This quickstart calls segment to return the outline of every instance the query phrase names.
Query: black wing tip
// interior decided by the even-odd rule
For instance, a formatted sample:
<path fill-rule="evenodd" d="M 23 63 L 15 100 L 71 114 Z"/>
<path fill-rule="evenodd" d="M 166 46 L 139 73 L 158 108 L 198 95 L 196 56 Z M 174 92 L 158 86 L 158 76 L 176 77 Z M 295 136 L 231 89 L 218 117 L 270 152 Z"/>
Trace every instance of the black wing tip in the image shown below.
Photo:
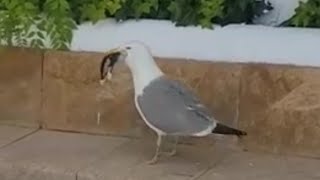
<path fill-rule="evenodd" d="M 235 129 L 219 123 L 217 123 L 215 128 L 213 129 L 212 133 L 219 134 L 231 135 L 235 135 L 239 137 L 242 136 L 246 136 L 247 134 L 247 132 L 241 130 Z"/>

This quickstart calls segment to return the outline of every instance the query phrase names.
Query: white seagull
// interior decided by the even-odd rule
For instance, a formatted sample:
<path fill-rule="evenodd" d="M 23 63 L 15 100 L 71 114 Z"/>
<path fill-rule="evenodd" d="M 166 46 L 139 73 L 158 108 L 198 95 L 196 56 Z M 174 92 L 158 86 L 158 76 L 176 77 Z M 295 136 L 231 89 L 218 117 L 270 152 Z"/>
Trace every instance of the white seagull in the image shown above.
<path fill-rule="evenodd" d="M 103 59 L 100 65 L 100 82 L 102 86 L 106 79 L 112 80 L 112 73 L 114 65 L 119 61 L 124 61 L 129 68 L 133 77 L 134 89 L 134 100 L 136 108 L 144 122 L 157 134 L 157 144 L 155 153 L 152 159 L 148 161 L 151 165 L 157 162 L 160 151 L 162 137 L 167 136 L 172 136 L 176 138 L 174 147 L 170 155 L 175 155 L 179 136 L 186 136 L 201 137 L 209 135 L 213 133 L 220 134 L 224 134 L 242 136 L 247 134 L 246 132 L 232 128 L 222 124 L 213 117 L 205 106 L 200 101 L 196 95 L 183 84 L 178 81 L 169 79 L 157 65 L 150 51 L 147 46 L 140 42 L 131 42 L 109 51 Z"/>

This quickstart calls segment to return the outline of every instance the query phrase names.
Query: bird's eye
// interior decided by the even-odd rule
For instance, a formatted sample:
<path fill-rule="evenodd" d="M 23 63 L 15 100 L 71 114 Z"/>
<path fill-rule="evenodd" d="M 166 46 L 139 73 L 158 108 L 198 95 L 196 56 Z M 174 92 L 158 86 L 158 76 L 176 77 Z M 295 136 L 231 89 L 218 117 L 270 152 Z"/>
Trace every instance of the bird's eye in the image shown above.
<path fill-rule="evenodd" d="M 129 50 L 132 48 L 128 46 L 127 45 L 126 49 Z"/>

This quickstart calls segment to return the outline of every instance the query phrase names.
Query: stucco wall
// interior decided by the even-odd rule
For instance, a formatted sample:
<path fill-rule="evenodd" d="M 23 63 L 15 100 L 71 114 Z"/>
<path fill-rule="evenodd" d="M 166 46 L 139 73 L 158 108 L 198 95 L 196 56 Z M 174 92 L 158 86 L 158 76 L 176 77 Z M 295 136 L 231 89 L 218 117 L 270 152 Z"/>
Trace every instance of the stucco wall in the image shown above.
<path fill-rule="evenodd" d="M 217 119 L 229 125 L 240 128 L 248 132 L 248 136 L 238 142 L 250 150 L 261 150 L 278 153 L 289 153 L 320 157 L 320 86 L 318 78 L 320 74 L 320 68 L 301 67 L 259 64 L 218 63 L 199 61 L 193 61 L 157 58 L 157 62 L 160 66 L 170 77 L 181 80 L 197 93 L 203 102 Z M 99 134 L 108 134 L 140 137 L 149 132 L 137 113 L 133 101 L 133 89 L 131 76 L 126 66 L 119 64 L 114 70 L 114 77 L 113 81 L 103 86 L 99 86 L 99 73 L 98 69 L 102 54 L 81 52 L 81 53 L 70 52 L 48 51 L 44 53 L 27 50 L 14 49 L 1 54 L 0 65 L 0 124 L 39 126 L 43 128 Z M 203 139 L 208 143 L 212 142 L 211 137 Z M 97 117 L 98 111 L 101 116 Z"/>

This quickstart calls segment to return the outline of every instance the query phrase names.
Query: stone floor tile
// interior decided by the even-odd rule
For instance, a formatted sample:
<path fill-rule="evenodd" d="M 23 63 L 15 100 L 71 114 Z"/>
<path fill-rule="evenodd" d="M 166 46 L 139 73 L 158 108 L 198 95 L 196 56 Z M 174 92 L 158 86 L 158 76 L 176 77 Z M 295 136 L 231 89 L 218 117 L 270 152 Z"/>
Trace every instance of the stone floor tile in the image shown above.
<path fill-rule="evenodd" d="M 312 180 L 320 179 L 320 174 L 319 170 L 320 164 L 320 160 L 314 159 L 310 159 L 294 157 L 279 156 L 264 154 L 260 154 L 245 152 L 234 152 L 233 154 L 222 162 L 218 164 L 205 174 L 199 180 L 215 179 L 216 180 L 230 180 L 228 179 L 246 180 L 250 179 L 255 180 Z"/>
<path fill-rule="evenodd" d="M 0 125 L 0 148 L 9 144 L 31 133 L 35 131 L 36 131 L 36 129 L 30 128 L 25 128 L 12 126 Z"/>
<path fill-rule="evenodd" d="M 76 179 L 76 175 L 79 170 L 80 169 L 95 161 L 99 160 L 100 157 L 109 153 L 118 146 L 127 141 L 126 139 L 122 138 L 106 137 L 89 135 L 46 131 L 40 131 L 23 139 L 18 142 L 4 148 L 0 149 L 0 180 L 44 180 L 59 179 L 72 180 Z"/>

